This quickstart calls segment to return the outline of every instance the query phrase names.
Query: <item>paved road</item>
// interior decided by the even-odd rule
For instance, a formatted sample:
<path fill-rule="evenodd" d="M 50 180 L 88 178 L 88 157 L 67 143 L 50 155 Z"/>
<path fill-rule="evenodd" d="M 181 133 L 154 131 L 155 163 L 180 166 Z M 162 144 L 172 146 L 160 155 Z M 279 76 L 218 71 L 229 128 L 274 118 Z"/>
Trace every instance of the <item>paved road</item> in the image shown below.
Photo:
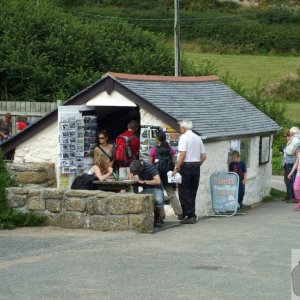
<path fill-rule="evenodd" d="M 290 299 L 291 248 L 300 248 L 299 213 L 292 210 L 292 205 L 279 201 L 261 205 L 248 211 L 246 215 L 229 218 L 216 218 L 202 219 L 195 225 L 183 225 L 154 234 L 136 234 L 131 232 L 105 233 L 88 230 L 66 230 L 53 228 L 21 229 L 10 231 L 0 231 L 0 300 L 51 299 L 190 299 Z"/>
<path fill-rule="evenodd" d="M 272 187 L 282 191 L 286 191 L 286 186 L 285 188 L 284 180 L 283 176 L 277 176 L 273 175 L 271 181 L 271 183 Z"/>

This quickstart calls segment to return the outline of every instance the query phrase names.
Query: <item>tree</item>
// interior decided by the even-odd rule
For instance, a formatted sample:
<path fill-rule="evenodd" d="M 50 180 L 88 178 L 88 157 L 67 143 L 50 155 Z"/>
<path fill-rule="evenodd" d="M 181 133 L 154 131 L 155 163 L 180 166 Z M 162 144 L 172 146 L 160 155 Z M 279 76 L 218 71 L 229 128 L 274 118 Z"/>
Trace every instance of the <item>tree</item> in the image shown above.
<path fill-rule="evenodd" d="M 40 0 L 38 6 L 35 0 L 8 0 L 2 3 L 2 7 L 0 11 L 0 100 L 37 101 L 55 101 L 59 99 L 65 100 L 71 95 L 76 93 L 96 80 L 105 72 L 110 71 L 147 74 L 173 75 L 173 55 L 162 43 L 157 35 L 133 28 L 125 22 L 116 20 L 99 22 L 88 20 L 84 22 L 45 1 Z M 196 73 L 195 69 L 189 66 L 189 72 Z"/>

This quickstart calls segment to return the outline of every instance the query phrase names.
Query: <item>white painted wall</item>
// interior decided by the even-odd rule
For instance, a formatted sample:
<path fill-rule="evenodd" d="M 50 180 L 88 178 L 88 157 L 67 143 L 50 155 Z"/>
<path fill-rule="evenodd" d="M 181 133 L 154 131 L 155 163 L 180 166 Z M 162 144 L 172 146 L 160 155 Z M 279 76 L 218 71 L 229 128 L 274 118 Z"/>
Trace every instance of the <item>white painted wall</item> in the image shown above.
<path fill-rule="evenodd" d="M 16 148 L 15 152 L 14 161 L 16 163 L 39 163 L 43 162 L 52 163 L 56 163 L 58 155 L 58 123 L 56 122 L 51 125 L 37 134 L 32 137 L 22 144 Z"/>
<path fill-rule="evenodd" d="M 129 107 L 136 107 L 136 104 L 118 92 L 113 90 L 111 94 L 109 94 L 105 91 L 103 91 L 91 99 L 85 104 L 88 106 L 111 106 L 118 107 L 122 106 Z"/>
<path fill-rule="evenodd" d="M 227 161 L 228 157 L 229 141 L 221 141 L 223 142 L 208 143 L 204 143 L 207 151 L 207 159 L 201 168 L 200 184 L 197 195 L 196 211 L 199 216 L 204 216 L 208 215 L 212 212 L 211 205 L 210 178 L 211 174 L 217 171 L 227 171 Z M 248 180 L 246 184 L 246 191 L 244 199 L 244 203 L 250 205 L 261 201 L 263 197 L 269 194 L 271 187 L 271 179 L 272 171 L 271 162 L 263 165 L 259 165 L 259 136 L 251 138 L 251 147 L 250 166 L 248 169 Z"/>
<path fill-rule="evenodd" d="M 140 107 L 140 112 L 141 122 L 140 120 L 141 125 L 161 126 L 163 125 L 163 122 L 155 116 L 145 110 L 141 108 Z"/>

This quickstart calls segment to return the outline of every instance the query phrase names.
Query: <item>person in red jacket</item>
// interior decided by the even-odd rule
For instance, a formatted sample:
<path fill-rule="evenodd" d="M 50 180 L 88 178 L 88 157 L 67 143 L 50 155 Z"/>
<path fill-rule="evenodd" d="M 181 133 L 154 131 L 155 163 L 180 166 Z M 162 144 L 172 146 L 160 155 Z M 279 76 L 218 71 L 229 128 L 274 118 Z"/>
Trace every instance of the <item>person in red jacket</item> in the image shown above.
<path fill-rule="evenodd" d="M 120 136 L 124 136 L 129 138 L 129 147 L 131 151 L 131 156 L 129 160 L 128 158 L 125 165 L 121 162 L 116 161 L 116 162 L 119 166 L 119 168 L 120 178 L 127 179 L 129 174 L 129 167 L 130 163 L 134 160 L 137 160 L 139 157 L 140 140 L 138 134 L 137 134 L 139 126 L 139 125 L 138 121 L 134 120 L 132 120 L 128 123 L 127 127 L 128 129 L 124 132 L 119 135 Z"/>
<path fill-rule="evenodd" d="M 128 123 L 127 128 L 129 129 L 121 134 L 122 136 L 126 136 L 129 138 L 134 136 L 135 137 L 131 139 L 129 143 L 129 145 L 131 149 L 133 158 L 132 157 L 132 161 L 136 159 L 138 159 L 139 153 L 140 144 L 140 140 L 138 135 L 137 132 L 139 127 L 139 123 L 135 120 L 132 120 Z"/>

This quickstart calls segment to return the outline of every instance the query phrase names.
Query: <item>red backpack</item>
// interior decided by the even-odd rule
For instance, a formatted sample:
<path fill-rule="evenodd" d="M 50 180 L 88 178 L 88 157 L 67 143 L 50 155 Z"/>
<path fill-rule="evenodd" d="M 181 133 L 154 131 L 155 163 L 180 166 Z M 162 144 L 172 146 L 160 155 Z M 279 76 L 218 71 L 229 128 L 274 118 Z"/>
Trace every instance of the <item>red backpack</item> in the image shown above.
<path fill-rule="evenodd" d="M 130 165 L 131 161 L 135 159 L 133 156 L 132 151 L 130 147 L 130 141 L 137 137 L 138 136 L 133 136 L 129 137 L 121 135 L 116 138 L 116 142 L 115 146 L 114 155 L 115 161 L 121 166 L 126 166 L 126 167 Z"/>

